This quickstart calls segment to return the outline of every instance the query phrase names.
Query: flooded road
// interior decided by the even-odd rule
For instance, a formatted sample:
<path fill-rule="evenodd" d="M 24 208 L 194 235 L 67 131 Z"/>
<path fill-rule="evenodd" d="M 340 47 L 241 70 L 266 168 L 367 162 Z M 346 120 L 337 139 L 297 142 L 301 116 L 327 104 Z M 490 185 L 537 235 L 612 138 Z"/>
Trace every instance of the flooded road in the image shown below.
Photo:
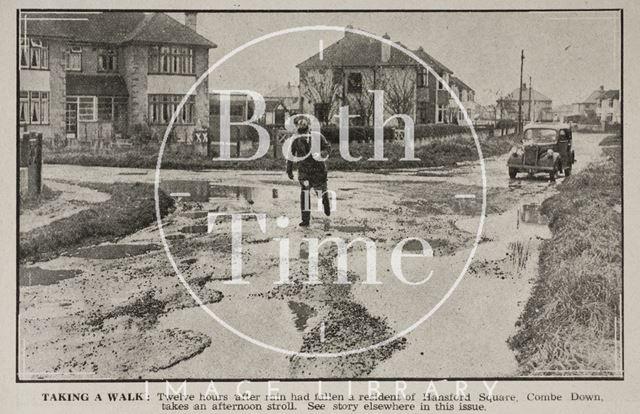
<path fill-rule="evenodd" d="M 21 292 L 21 336 L 25 339 L 22 370 L 24 378 L 135 378 L 140 375 L 162 378 L 241 378 L 513 376 L 518 366 L 506 344 L 537 275 L 537 252 L 540 242 L 550 236 L 545 217 L 539 214 L 539 204 L 556 191 L 548 177 L 508 179 L 504 157 L 486 160 L 487 201 L 483 232 L 471 261 L 482 210 L 482 177 L 477 162 L 451 169 L 409 170 L 382 174 L 329 172 L 329 188 L 336 192 L 336 209 L 329 218 L 314 209 L 310 229 L 298 229 L 299 187 L 282 172 L 236 171 L 161 171 L 161 188 L 177 200 L 176 210 L 162 221 L 168 246 L 182 276 L 210 313 L 200 308 L 176 276 L 165 253 L 156 225 L 109 244 L 88 247 L 43 263 L 30 263 Z M 155 171 L 130 169 L 44 165 L 45 183 L 71 179 L 78 187 L 84 182 L 153 182 Z M 303 239 L 323 240 L 332 237 L 350 241 L 363 236 L 376 243 L 371 257 L 361 241 L 349 248 L 347 284 L 337 283 L 336 245 L 327 243 L 319 249 L 318 284 L 309 283 L 309 249 Z M 231 231 L 225 213 L 265 214 L 264 224 L 255 219 L 243 221 L 242 268 L 243 284 L 226 284 L 231 278 Z M 576 172 L 601 155 L 597 145 L 604 135 L 575 135 Z M 420 257 L 423 246 L 415 240 L 406 243 L 400 272 L 406 277 L 404 283 L 390 259 L 396 246 L 406 237 L 420 237 L 428 242 L 434 257 Z M 333 358 L 306 358 L 291 353 L 334 353 L 366 348 L 383 340 L 386 345 L 364 352 Z M 288 284 L 278 284 L 284 275 L 280 252 L 285 238 L 288 243 Z M 118 357 L 96 358 L 95 348 L 115 351 Z M 366 283 L 375 256 L 374 283 Z M 129 349 L 135 340 L 148 345 L 141 350 Z M 94 361 L 90 368 L 77 365 L 82 360 Z M 283 215 L 289 218 L 287 225 L 277 219 Z M 151 356 L 140 361 L 142 350 Z M 224 328 L 211 314 L 228 324 Z M 436 307 L 431 317 L 417 324 Z M 210 224 L 211 213 L 220 215 Z M 59 358 L 57 365 L 47 361 Z"/>

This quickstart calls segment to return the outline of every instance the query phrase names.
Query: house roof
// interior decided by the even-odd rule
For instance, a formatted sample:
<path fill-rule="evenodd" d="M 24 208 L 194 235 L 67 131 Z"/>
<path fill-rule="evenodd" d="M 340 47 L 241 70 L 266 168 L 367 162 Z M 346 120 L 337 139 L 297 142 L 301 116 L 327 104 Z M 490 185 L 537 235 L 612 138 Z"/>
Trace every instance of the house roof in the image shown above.
<path fill-rule="evenodd" d="M 322 52 L 322 60 L 319 52 L 297 65 L 298 68 L 313 67 L 328 67 L 343 66 L 360 67 L 364 66 L 393 65 L 415 66 L 420 64 L 400 50 L 394 47 L 390 47 L 390 59 L 386 62 L 382 62 L 381 49 L 382 45 L 380 41 L 360 34 L 346 31 L 344 37 L 336 42 L 326 47 Z M 452 71 L 420 48 L 413 52 L 433 68 L 438 71 L 452 73 Z M 409 49 L 401 43 L 395 42 L 400 46 L 406 49 Z"/>
<path fill-rule="evenodd" d="M 80 96 L 84 95 L 97 96 L 128 96 L 127 87 L 122 77 L 118 75 L 84 75 L 67 73 L 66 78 L 66 96 Z"/>
<path fill-rule="evenodd" d="M 137 43 L 160 43 L 212 48 L 218 47 L 216 45 L 196 32 L 163 13 L 123 12 L 84 13 L 72 13 L 56 14 L 54 19 L 76 19 L 74 20 L 27 20 L 25 29 L 25 21 L 21 19 L 21 29 L 29 36 L 54 37 L 63 38 L 79 42 L 114 44 Z M 28 14 L 32 18 L 52 18 L 52 15 L 43 12 L 42 14 Z"/>
<path fill-rule="evenodd" d="M 604 91 L 600 89 L 597 89 L 594 91 L 582 102 L 580 103 L 596 103 Z"/>
<path fill-rule="evenodd" d="M 534 89 L 535 88 L 531 88 L 531 96 L 533 101 L 547 101 L 551 102 L 551 98 L 550 98 Z M 503 99 L 505 100 L 519 101 L 519 93 L 520 89 L 516 88 L 508 95 Z M 528 101 L 529 95 L 529 88 L 524 87 L 522 90 L 522 96 L 523 102 Z"/>
<path fill-rule="evenodd" d="M 460 79 L 458 77 L 452 76 L 451 78 L 451 82 L 458 85 L 461 88 L 472 91 L 474 90 L 470 87 Z"/>
<path fill-rule="evenodd" d="M 619 90 L 607 90 L 601 95 L 600 99 L 619 99 Z"/>

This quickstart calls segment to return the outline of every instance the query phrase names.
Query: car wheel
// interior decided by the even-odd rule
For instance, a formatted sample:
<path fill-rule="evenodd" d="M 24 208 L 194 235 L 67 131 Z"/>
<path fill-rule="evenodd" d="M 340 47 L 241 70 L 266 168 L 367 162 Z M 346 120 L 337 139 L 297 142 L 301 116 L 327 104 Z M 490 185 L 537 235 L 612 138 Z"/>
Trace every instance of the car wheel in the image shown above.
<path fill-rule="evenodd" d="M 509 168 L 509 171 L 508 171 L 510 179 L 515 179 L 517 174 L 517 169 L 513 168 Z"/>
<path fill-rule="evenodd" d="M 571 174 L 571 168 L 566 168 L 564 171 L 564 173 L 565 177 L 569 177 Z"/>

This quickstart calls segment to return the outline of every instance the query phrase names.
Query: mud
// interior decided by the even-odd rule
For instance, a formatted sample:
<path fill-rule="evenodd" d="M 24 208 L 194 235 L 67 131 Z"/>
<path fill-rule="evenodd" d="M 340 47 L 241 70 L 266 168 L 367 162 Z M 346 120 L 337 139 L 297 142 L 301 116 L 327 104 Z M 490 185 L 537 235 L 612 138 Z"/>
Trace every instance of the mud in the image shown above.
<path fill-rule="evenodd" d="M 79 249 L 69 254 L 70 256 L 88 259 L 102 259 L 109 260 L 120 259 L 133 256 L 138 256 L 154 250 L 159 250 L 161 246 L 154 244 L 103 244 Z"/>
<path fill-rule="evenodd" d="M 366 346 L 402 331 L 440 299 L 464 264 L 474 243 L 479 218 L 481 189 L 476 163 L 449 169 L 392 172 L 386 175 L 353 172 L 329 174 L 329 187 L 337 190 L 340 200 L 330 219 L 313 210 L 310 229 L 297 229 L 299 185 L 281 173 L 230 171 L 163 171 L 164 190 L 190 193 L 189 197 L 180 197 L 175 213 L 165 219 L 164 231 L 181 274 L 210 310 L 244 334 L 285 349 L 310 352 L 335 352 Z M 290 358 L 247 342 L 218 325 L 199 307 L 177 278 L 162 248 L 114 260 L 94 260 L 82 257 L 61 257 L 33 266 L 58 270 L 83 269 L 81 274 L 47 286 L 34 285 L 20 290 L 20 335 L 26 346 L 20 353 L 20 378 L 74 379 L 111 378 L 268 378 L 357 377 L 512 376 L 518 368 L 512 352 L 506 344 L 537 275 L 537 248 L 549 231 L 534 206 L 555 192 L 555 186 L 544 179 L 508 179 L 502 158 L 486 162 L 488 190 L 485 230 L 467 275 L 443 306 L 429 320 L 403 339 L 366 353 L 331 359 Z M 362 285 L 367 263 L 361 243 L 350 249 L 348 277 L 351 285 L 336 284 L 332 248 L 321 250 L 321 285 L 305 285 L 308 263 L 301 239 L 330 235 L 350 240 L 363 235 L 376 241 L 380 286 Z M 200 231 L 208 212 L 259 212 L 267 215 L 267 234 L 261 231 L 254 220 L 243 223 L 243 279 L 251 284 L 235 286 L 222 283 L 230 278 L 230 230 L 228 221 L 220 220 L 210 233 Z M 388 256 L 399 240 L 415 236 L 427 239 L 435 252 L 429 263 L 408 260 L 402 264 L 406 275 L 420 275 L 433 266 L 434 275 L 423 288 L 406 288 L 392 275 Z M 45 180 L 74 177 L 96 182 L 153 181 L 153 174 L 135 176 L 119 175 L 120 169 L 59 166 L 46 166 Z M 290 285 L 274 285 L 279 278 L 278 237 L 290 239 Z M 160 244 L 155 225 L 120 240 L 121 244 Z M 290 218 L 289 228 L 278 229 L 274 219 L 283 214 Z M 576 152 L 591 155 L 584 147 L 592 138 L 576 139 Z M 180 232 L 189 226 L 201 226 L 197 232 Z M 589 156 L 581 154 L 580 166 L 587 165 Z M 405 248 L 415 253 L 415 242 Z M 476 198 L 456 198 L 462 193 Z M 238 186 L 221 186 L 230 181 Z"/>

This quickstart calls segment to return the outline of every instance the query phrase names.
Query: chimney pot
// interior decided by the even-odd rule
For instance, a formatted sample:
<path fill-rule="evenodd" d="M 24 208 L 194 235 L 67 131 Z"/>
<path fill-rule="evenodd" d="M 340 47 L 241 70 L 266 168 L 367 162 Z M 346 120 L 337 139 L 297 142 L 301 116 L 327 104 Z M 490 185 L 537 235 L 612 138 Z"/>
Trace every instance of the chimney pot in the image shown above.
<path fill-rule="evenodd" d="M 197 31 L 197 13 L 195 12 L 186 12 L 185 15 L 185 26 L 189 28 L 194 31 Z"/>
<path fill-rule="evenodd" d="M 385 63 L 389 61 L 390 59 L 391 49 L 391 45 L 385 42 L 381 42 L 381 61 Z M 390 40 L 390 37 L 386 32 L 382 39 L 389 40 Z"/>
<path fill-rule="evenodd" d="M 604 87 L 602 84 L 600 87 L 600 91 L 604 91 Z"/>

